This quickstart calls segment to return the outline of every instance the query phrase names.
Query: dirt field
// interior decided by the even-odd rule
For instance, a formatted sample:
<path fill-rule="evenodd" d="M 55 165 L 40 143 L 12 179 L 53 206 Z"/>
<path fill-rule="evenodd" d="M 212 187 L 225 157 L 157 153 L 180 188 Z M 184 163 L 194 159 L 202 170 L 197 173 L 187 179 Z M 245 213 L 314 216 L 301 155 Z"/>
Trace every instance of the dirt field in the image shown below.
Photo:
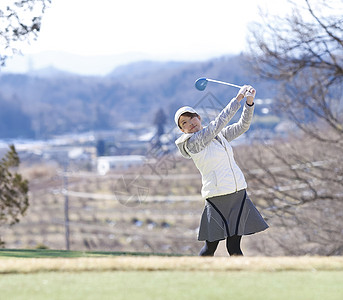
<path fill-rule="evenodd" d="M 197 255 L 203 244 L 197 241 L 198 228 L 204 202 L 200 195 L 201 181 L 200 174 L 191 161 L 174 157 L 166 161 L 161 160 L 159 166 L 146 166 L 140 169 L 116 170 L 104 176 L 70 167 L 71 171 L 64 174 L 58 165 L 32 165 L 23 164 L 20 171 L 30 182 L 30 206 L 26 214 L 19 223 L 12 226 L 1 226 L 0 235 L 5 242 L 5 248 L 22 249 L 33 248 L 67 249 L 66 229 L 68 224 L 70 250 L 91 250 L 163 253 L 187 255 Z M 311 205 L 303 210 L 299 209 L 297 217 L 302 219 L 301 228 L 293 224 L 291 218 L 289 224 L 285 225 L 283 216 L 274 218 L 272 211 L 260 210 L 270 226 L 267 231 L 242 238 L 242 248 L 245 256 L 277 256 L 330 255 L 331 247 L 336 246 L 333 242 L 337 236 L 326 236 L 326 232 L 320 232 L 316 225 L 311 223 L 311 227 L 307 226 L 309 220 L 326 218 L 328 223 L 331 219 L 324 217 L 334 208 L 323 203 L 324 209 Z M 221 242 L 215 256 L 228 256 L 224 242 Z M 251 199 L 259 207 L 261 195 L 257 196 L 248 190 Z M 68 222 L 66 222 L 65 200 L 68 200 Z M 323 245 L 318 244 L 315 239 L 325 243 Z"/>
<path fill-rule="evenodd" d="M 13 226 L 1 227 L 1 237 L 6 243 L 6 248 L 33 248 L 46 247 L 52 249 L 66 249 L 65 202 L 67 196 L 69 203 L 69 242 L 71 250 L 135 251 L 157 253 L 174 253 L 188 255 L 197 255 L 203 244 L 196 240 L 200 218 L 205 201 L 200 197 L 200 175 L 193 165 L 182 161 L 173 162 L 178 165 L 158 175 L 153 169 L 143 169 L 136 173 L 129 169 L 126 173 L 113 172 L 105 176 L 100 176 L 95 173 L 87 172 L 68 172 L 68 194 L 63 183 L 63 175 L 58 167 L 42 165 L 23 166 L 22 172 L 30 181 L 30 206 L 26 214 L 19 223 Z M 224 244 L 220 244 L 216 256 L 227 256 Z M 263 255 L 263 253 L 249 252 L 249 247 L 243 240 L 243 247 L 248 255 Z"/>

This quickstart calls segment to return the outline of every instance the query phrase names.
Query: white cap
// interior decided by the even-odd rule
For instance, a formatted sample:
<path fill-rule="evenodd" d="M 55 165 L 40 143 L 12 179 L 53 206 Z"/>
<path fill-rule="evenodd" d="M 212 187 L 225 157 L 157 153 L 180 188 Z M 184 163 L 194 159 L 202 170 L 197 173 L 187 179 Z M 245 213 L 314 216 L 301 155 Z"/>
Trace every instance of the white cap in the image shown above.
<path fill-rule="evenodd" d="M 192 113 L 196 113 L 197 115 L 197 113 L 192 107 L 188 106 L 184 106 L 177 110 L 177 113 L 176 111 L 174 119 L 177 126 L 179 126 L 178 121 L 179 121 L 179 117 L 184 113 L 188 112 Z"/>

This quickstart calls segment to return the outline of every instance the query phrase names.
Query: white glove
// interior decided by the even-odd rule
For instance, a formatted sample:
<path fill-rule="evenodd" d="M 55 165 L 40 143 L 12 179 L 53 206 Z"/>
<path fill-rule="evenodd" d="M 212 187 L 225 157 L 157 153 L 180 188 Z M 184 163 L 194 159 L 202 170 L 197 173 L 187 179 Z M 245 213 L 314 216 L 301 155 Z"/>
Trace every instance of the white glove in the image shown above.
<path fill-rule="evenodd" d="M 245 94 L 246 97 L 251 97 L 255 98 L 256 92 L 256 91 L 252 86 L 248 86 L 248 87 Z"/>
<path fill-rule="evenodd" d="M 239 98 L 240 95 L 244 96 L 241 98 L 244 98 L 246 93 L 249 86 L 247 85 L 245 85 L 241 87 L 236 97 L 237 98 Z"/>

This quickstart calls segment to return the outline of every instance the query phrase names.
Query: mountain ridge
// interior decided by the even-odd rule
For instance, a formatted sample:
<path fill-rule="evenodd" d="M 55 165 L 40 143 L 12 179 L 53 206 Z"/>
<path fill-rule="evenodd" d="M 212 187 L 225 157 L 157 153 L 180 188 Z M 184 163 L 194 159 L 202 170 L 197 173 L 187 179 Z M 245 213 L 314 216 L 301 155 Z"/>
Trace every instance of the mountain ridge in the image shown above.
<path fill-rule="evenodd" d="M 257 90 L 257 98 L 273 98 L 277 89 L 270 81 L 261 80 L 252 72 L 246 57 L 242 55 L 221 57 L 203 62 L 158 62 L 144 61 L 131 64 L 113 71 L 116 76 L 87 76 L 65 73 L 52 69 L 49 76 L 44 76 L 40 73 L 22 74 L 11 74 L 1 73 L 0 78 L 0 104 L 3 109 L 3 114 L 7 110 L 6 119 L 16 119 L 16 131 L 0 117 L 0 138 L 17 136 L 41 138 L 57 134 L 81 132 L 91 130 L 111 130 L 120 126 L 120 122 L 128 121 L 135 122 L 151 123 L 154 115 L 158 110 L 162 109 L 168 117 L 167 124 L 172 125 L 172 116 L 178 107 L 185 105 L 194 105 L 209 92 L 225 102 L 236 95 L 238 89 L 215 84 L 209 84 L 205 92 L 200 92 L 194 88 L 194 81 L 201 76 L 231 82 L 240 85 L 248 83 L 254 86 Z M 21 124 L 21 119 L 26 122 Z M 16 117 L 21 114 L 21 118 Z"/>

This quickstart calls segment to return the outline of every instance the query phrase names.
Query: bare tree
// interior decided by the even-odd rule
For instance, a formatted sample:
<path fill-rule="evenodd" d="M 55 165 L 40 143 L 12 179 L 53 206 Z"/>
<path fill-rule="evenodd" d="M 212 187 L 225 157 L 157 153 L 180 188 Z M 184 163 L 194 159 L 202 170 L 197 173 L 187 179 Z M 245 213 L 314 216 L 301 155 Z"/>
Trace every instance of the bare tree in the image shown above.
<path fill-rule="evenodd" d="M 22 0 L 14 1 L 2 0 L 0 4 L 0 47 L 1 51 L 0 58 L 0 65 L 4 66 L 6 59 L 14 54 L 19 52 L 20 44 L 25 41 L 26 42 L 36 38 L 39 31 L 40 31 L 42 15 L 47 7 L 51 2 L 51 0 Z"/>
<path fill-rule="evenodd" d="M 274 80 L 281 86 L 274 108 L 293 122 L 298 130 L 297 134 L 289 133 L 288 137 L 263 145 L 255 145 L 254 155 L 243 161 L 252 186 L 260 192 L 258 196 L 268 215 L 279 217 L 274 221 L 279 225 L 294 231 L 294 226 L 303 231 L 302 237 L 307 236 L 304 242 L 317 244 L 310 250 L 292 246 L 284 254 L 305 254 L 307 250 L 313 253 L 329 255 L 343 253 L 342 227 L 337 222 L 342 219 L 343 193 L 343 92 L 343 1 L 329 0 L 316 1 L 304 0 L 296 3 L 289 1 L 293 12 L 285 17 L 264 15 L 261 22 L 251 27 L 249 38 L 250 55 L 256 67 L 257 75 Z M 312 229 L 318 234 L 309 234 Z M 324 216 L 329 211 L 333 214 Z M 286 247 L 287 243 L 279 242 Z"/>

